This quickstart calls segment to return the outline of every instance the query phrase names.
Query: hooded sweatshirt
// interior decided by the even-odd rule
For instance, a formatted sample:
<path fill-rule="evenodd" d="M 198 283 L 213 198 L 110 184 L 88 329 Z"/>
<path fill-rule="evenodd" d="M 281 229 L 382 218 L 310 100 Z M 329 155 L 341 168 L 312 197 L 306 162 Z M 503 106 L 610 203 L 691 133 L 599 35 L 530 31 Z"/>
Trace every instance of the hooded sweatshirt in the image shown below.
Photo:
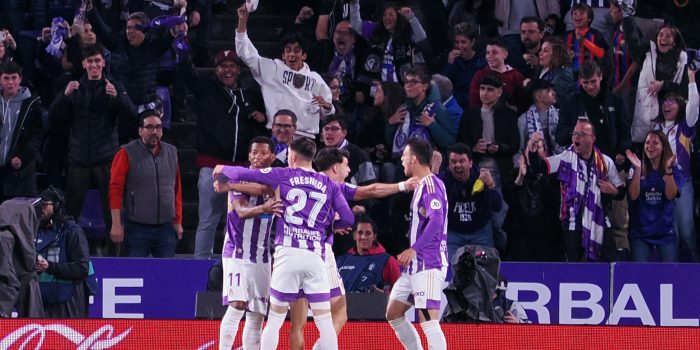
<path fill-rule="evenodd" d="M 19 115 L 23 101 L 32 96 L 29 89 L 25 87 L 21 87 L 16 95 L 10 98 L 6 98 L 2 96 L 2 88 L 0 88 L 0 115 L 1 119 L 0 128 L 0 165 L 4 165 L 8 163 L 9 159 L 7 158 L 12 145 L 13 134 L 17 125 L 17 121 L 20 119 L 20 115 Z"/>
<path fill-rule="evenodd" d="M 336 113 L 334 107 L 327 111 L 312 102 L 313 96 L 320 96 L 329 103 L 332 99 L 331 90 L 318 73 L 312 71 L 305 62 L 299 71 L 295 71 L 288 67 L 282 60 L 265 58 L 261 57 L 246 33 L 235 32 L 236 51 L 240 57 L 250 69 L 255 80 L 260 84 L 268 117 L 267 128 L 271 130 L 273 117 L 278 110 L 285 109 L 293 111 L 297 117 L 297 135 L 314 138 L 319 132 L 320 117 Z"/>
<path fill-rule="evenodd" d="M 400 276 L 401 274 L 400 268 L 394 256 L 389 256 L 387 261 L 383 268 L 382 277 L 385 284 L 393 285 Z M 371 256 L 374 255 L 387 254 L 385 249 L 382 245 L 377 242 L 377 245 L 370 248 L 367 255 Z M 348 251 L 349 256 L 350 255 L 356 256 L 359 255 L 355 246 Z"/>

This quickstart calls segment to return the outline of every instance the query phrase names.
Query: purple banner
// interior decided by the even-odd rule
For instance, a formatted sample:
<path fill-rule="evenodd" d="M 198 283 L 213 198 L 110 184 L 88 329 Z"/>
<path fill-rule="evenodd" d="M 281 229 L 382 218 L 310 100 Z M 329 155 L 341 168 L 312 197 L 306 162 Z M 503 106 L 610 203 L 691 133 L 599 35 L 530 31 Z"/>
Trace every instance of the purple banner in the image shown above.
<path fill-rule="evenodd" d="M 700 264 L 623 263 L 607 264 L 525 263 L 503 262 L 501 266 L 501 273 L 509 280 L 507 297 L 517 301 L 524 307 L 532 323 L 549 324 L 601 324 L 673 326 L 698 326 L 700 315 L 700 295 L 697 291 L 699 284 L 695 276 L 700 276 Z M 209 268 L 214 264 L 215 260 L 163 259 L 95 258 L 93 262 L 101 293 L 91 298 L 90 317 L 97 318 L 194 319 L 196 292 L 206 290 Z"/>
<path fill-rule="evenodd" d="M 549 324 L 602 324 L 606 321 L 609 309 L 610 264 L 544 263 L 501 263 L 501 273 L 509 282 L 506 294 L 508 298 L 518 301 L 525 309 L 532 323 Z"/>
<path fill-rule="evenodd" d="M 102 258 L 93 258 L 93 265 L 100 289 L 100 294 L 91 298 L 90 317 L 99 318 L 194 319 L 196 292 L 206 290 L 209 267 L 216 262 L 213 260 L 169 259 Z"/>
<path fill-rule="evenodd" d="M 700 275 L 700 264 L 652 264 L 618 263 L 613 265 L 613 297 L 614 303 L 610 313 L 609 324 L 630 325 L 673 326 L 698 326 L 700 314 L 700 294 L 698 290 L 699 283 L 696 278 Z"/>

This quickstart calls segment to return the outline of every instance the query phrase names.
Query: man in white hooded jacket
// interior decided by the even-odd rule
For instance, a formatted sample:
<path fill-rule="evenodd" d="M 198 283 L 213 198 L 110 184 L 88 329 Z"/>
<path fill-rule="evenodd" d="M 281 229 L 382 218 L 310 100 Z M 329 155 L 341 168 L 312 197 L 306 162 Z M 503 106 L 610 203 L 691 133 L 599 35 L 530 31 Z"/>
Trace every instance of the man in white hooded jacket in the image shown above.
<path fill-rule="evenodd" d="M 305 61 L 307 55 L 301 45 L 301 37 L 294 35 L 285 36 L 282 40 L 284 48 L 280 59 L 271 59 L 261 57 L 247 35 L 247 23 L 249 12 L 244 4 L 237 10 L 239 18 L 235 40 L 237 54 L 249 67 L 255 79 L 261 86 L 266 109 L 267 115 L 274 115 L 277 110 L 286 109 L 293 111 L 298 116 L 296 134 L 307 137 L 314 138 L 319 132 L 320 117 L 336 113 L 331 102 L 332 98 L 330 89 L 318 73 L 311 71 Z M 269 130 L 273 124 L 270 118 L 266 123 Z"/>

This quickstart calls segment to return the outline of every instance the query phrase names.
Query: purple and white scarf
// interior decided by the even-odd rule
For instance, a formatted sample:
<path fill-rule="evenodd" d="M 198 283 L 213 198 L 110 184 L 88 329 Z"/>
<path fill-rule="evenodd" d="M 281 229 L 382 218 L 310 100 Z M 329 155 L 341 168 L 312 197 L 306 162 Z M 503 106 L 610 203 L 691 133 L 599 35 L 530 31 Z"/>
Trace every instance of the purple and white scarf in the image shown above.
<path fill-rule="evenodd" d="M 61 58 L 63 54 L 62 49 L 64 42 L 68 35 L 68 29 L 64 26 L 65 20 L 61 17 L 53 18 L 51 26 L 51 40 L 45 50 L 50 55 L 56 58 Z"/>
<path fill-rule="evenodd" d="M 594 146 L 592 164 L 593 169 L 588 169 L 585 163 L 574 151 L 573 145 L 561 154 L 560 176 L 562 199 L 562 215 L 569 215 L 569 230 L 575 230 L 576 222 L 575 218 L 578 212 L 582 210 L 581 222 L 582 228 L 582 246 L 589 260 L 596 261 L 600 259 L 605 229 L 610 227 L 609 221 L 605 214 L 602 201 L 602 193 L 597 185 L 597 180 L 608 180 L 608 171 L 603 154 Z M 567 164 L 571 168 L 567 176 L 562 177 L 562 168 Z M 574 198 L 573 208 L 569 208 L 567 199 Z"/>
<path fill-rule="evenodd" d="M 432 139 L 428 128 L 422 125 L 418 125 L 416 119 L 411 117 L 409 114 L 398 128 L 395 134 L 392 147 L 392 153 L 395 158 L 400 158 L 409 138 L 417 137 L 425 140 L 432 144 Z M 423 109 L 421 113 L 426 112 L 431 116 L 435 117 L 435 111 L 437 110 L 438 106 L 436 102 L 429 102 Z"/>
<path fill-rule="evenodd" d="M 533 133 L 538 132 L 542 133 L 545 138 L 545 150 L 547 155 L 559 154 L 563 152 L 565 148 L 556 143 L 556 127 L 558 123 L 559 116 L 558 113 L 558 109 L 553 106 L 550 106 L 547 112 L 547 132 L 545 136 L 544 129 L 539 118 L 537 108 L 533 105 L 525 113 L 527 132 L 526 140 L 529 140 Z"/>

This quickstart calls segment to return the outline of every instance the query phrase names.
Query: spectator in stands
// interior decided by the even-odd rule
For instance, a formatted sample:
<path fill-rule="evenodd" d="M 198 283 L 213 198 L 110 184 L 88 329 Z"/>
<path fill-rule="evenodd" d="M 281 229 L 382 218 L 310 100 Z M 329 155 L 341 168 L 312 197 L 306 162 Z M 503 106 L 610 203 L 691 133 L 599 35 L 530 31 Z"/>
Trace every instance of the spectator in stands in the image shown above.
<path fill-rule="evenodd" d="M 501 23 L 498 31 L 500 35 L 508 44 L 510 49 L 515 49 L 522 43 L 527 45 L 523 39 L 525 35 L 532 37 L 535 33 L 530 31 L 534 28 L 527 26 L 526 32 L 523 32 L 523 23 L 537 23 L 539 27 L 539 32 L 542 33 L 544 29 L 543 21 L 551 14 L 560 15 L 560 6 L 558 0 L 537 0 L 533 2 L 520 1 L 516 0 L 495 0 L 495 19 Z M 536 51 L 526 47 L 528 52 L 536 55 Z M 532 78 L 524 70 L 520 71 L 529 78 Z M 515 68 L 520 70 L 520 66 Z M 530 60 L 534 59 L 531 56 Z"/>
<path fill-rule="evenodd" d="M 619 94 L 624 90 L 632 90 L 631 81 L 639 66 L 636 62 L 639 58 L 633 56 L 636 52 L 632 46 L 641 40 L 642 34 L 640 30 L 632 18 L 635 13 L 635 7 L 636 5 L 634 0 L 612 0 L 610 3 L 610 15 L 616 25 L 613 33 L 612 50 L 612 63 L 613 67 L 611 83 L 614 93 Z M 625 29 L 632 32 L 625 35 Z"/>
<path fill-rule="evenodd" d="M 276 112 L 273 117 L 272 130 L 272 139 L 275 147 L 274 152 L 276 160 L 273 166 L 287 166 L 288 162 L 287 155 L 289 145 L 295 136 L 297 125 L 297 117 L 295 113 L 290 110 L 282 109 Z"/>
<path fill-rule="evenodd" d="M 0 29 L 0 64 L 6 61 L 10 61 L 14 60 L 14 54 L 17 49 L 17 45 L 13 37 L 10 32 L 6 29 Z"/>
<path fill-rule="evenodd" d="M 664 24 L 657 32 L 655 40 L 650 42 L 650 47 L 645 56 L 639 76 L 637 87 L 636 101 L 632 123 L 632 141 L 635 145 L 635 149 L 640 148 L 646 134 L 652 127 L 652 121 L 659 113 L 660 109 L 658 95 L 663 90 L 667 91 L 673 88 L 679 89 L 684 96 L 688 78 L 685 68 L 688 59 L 685 51 L 686 47 L 682 34 L 673 24 Z"/>
<path fill-rule="evenodd" d="M 588 119 L 579 118 L 571 135 L 572 145 L 561 154 L 543 158 L 537 154 L 537 144 L 542 138 L 542 134 L 534 133 L 527 146 L 529 164 L 533 174 L 556 174 L 561 184 L 561 203 L 560 218 L 562 225 L 564 246 L 567 262 L 588 261 L 599 261 L 602 248 L 604 231 L 610 227 L 603 207 L 605 196 L 618 196 L 624 187 L 612 159 L 600 151 L 596 145 L 596 129 Z"/>
<path fill-rule="evenodd" d="M 478 35 L 477 30 L 471 24 L 465 23 L 459 23 L 454 28 L 454 48 L 448 53 L 446 62 L 442 68 L 441 73 L 450 79 L 454 87 L 454 96 L 463 109 L 469 108 L 468 101 L 471 81 L 474 79 L 476 72 L 484 68 L 486 64 L 485 56 L 481 53 L 477 53 L 477 48 L 476 43 Z"/>
<path fill-rule="evenodd" d="M 563 102 L 576 92 L 577 88 L 573 72 L 571 69 L 571 60 L 562 40 L 554 36 L 548 36 L 543 40 L 541 49 L 539 53 L 539 63 L 540 69 L 538 77 L 551 83 L 559 101 Z"/>
<path fill-rule="evenodd" d="M 89 250 L 87 241 L 81 228 L 71 217 L 66 215 L 65 206 L 66 202 L 61 191 L 51 187 L 41 193 L 42 209 L 39 228 L 36 243 L 37 256 L 36 269 L 39 274 L 39 279 L 45 316 L 49 318 L 85 318 L 89 317 L 88 300 L 89 293 L 86 283 L 89 271 Z"/>
<path fill-rule="evenodd" d="M 268 116 L 281 109 L 287 109 L 293 111 L 297 117 L 297 123 L 296 134 L 312 138 L 318 134 L 320 118 L 336 113 L 332 103 L 332 94 L 329 88 L 318 73 L 311 71 L 305 62 L 307 54 L 298 35 L 286 35 L 282 40 L 283 51 L 281 59 L 262 58 L 248 37 L 247 30 L 247 23 L 249 15 L 245 4 L 238 9 L 238 24 L 236 32 L 236 50 L 241 59 L 249 66 L 254 78 L 261 86 Z M 271 119 L 267 124 L 268 128 L 272 127 Z"/>
<path fill-rule="evenodd" d="M 50 42 L 51 38 L 49 35 L 42 35 L 42 40 L 38 50 L 39 56 L 38 58 L 44 71 L 48 74 L 52 75 L 66 73 L 68 74 L 68 79 L 79 80 L 82 76 L 84 72 L 82 65 L 83 56 L 82 51 L 91 46 L 97 45 L 97 38 L 92 28 L 92 24 L 86 21 L 81 26 L 73 25 L 70 29 L 69 36 L 65 41 L 65 48 L 61 57 L 55 57 L 47 53 L 45 49 Z M 107 73 L 107 68 L 111 54 L 108 50 L 103 49 L 102 55 L 105 60 L 105 73 Z M 66 77 L 61 76 L 56 83 L 63 87 L 66 82 Z M 50 27 L 43 30 L 48 31 L 50 35 Z"/>
<path fill-rule="evenodd" d="M 253 138 L 266 133 L 265 124 L 267 119 L 264 112 L 264 104 L 259 92 L 250 88 L 244 88 L 239 85 L 240 61 L 235 51 L 225 50 L 218 53 L 215 58 L 216 69 L 213 76 L 206 76 L 198 72 L 190 61 L 180 62 L 179 71 L 196 99 L 197 120 L 196 135 L 198 179 L 199 217 L 195 241 L 195 258 L 207 258 L 212 256 L 217 227 L 227 209 L 226 194 L 214 193 L 212 173 L 214 167 L 218 164 L 245 166 L 248 162 L 247 146 Z"/>
<path fill-rule="evenodd" d="M 335 115 L 327 117 L 322 129 L 322 141 L 325 147 L 332 147 L 348 151 L 349 155 L 348 163 L 350 170 L 349 174 L 344 180 L 347 182 L 359 185 L 367 185 L 378 180 L 368 154 L 362 149 L 353 143 L 349 142 L 347 138 L 347 125 L 344 117 L 339 115 Z"/>
<path fill-rule="evenodd" d="M 674 165 L 676 158 L 673 154 L 672 148 L 662 130 L 647 132 L 642 161 L 632 152 L 627 150 L 627 156 L 633 167 L 632 176 L 629 185 L 628 196 L 630 200 L 630 239 L 634 261 L 641 262 L 646 262 L 650 261 L 652 249 L 656 248 L 663 262 L 678 262 L 678 239 L 674 230 L 674 201 L 679 194 L 678 187 L 674 179 Z"/>
<path fill-rule="evenodd" d="M 80 218 L 86 193 L 93 183 L 99 191 L 105 225 L 109 227 L 110 218 L 109 203 L 109 187 L 111 162 L 119 147 L 117 129 L 118 119 L 135 119 L 135 107 L 121 84 L 115 81 L 110 81 L 105 75 L 105 61 L 102 48 L 98 46 L 89 46 L 83 52 L 82 66 L 85 73 L 80 79 L 69 81 L 64 91 L 56 97 L 49 111 L 50 123 L 70 125 L 68 157 L 65 212 L 75 218 Z"/>
<path fill-rule="evenodd" d="M 565 0 L 560 2 L 560 4 L 567 2 L 569 6 L 562 6 L 563 8 L 569 8 L 563 17 L 566 30 L 574 30 L 577 25 L 574 15 L 574 11 L 584 9 L 583 5 L 587 6 L 591 10 L 585 9 L 588 14 L 589 26 L 602 34 L 602 38 L 608 43 L 611 43 L 614 24 L 614 22 L 609 13 L 609 8 L 610 1 L 584 0 Z"/>
<path fill-rule="evenodd" d="M 439 176 L 445 184 L 449 206 L 447 245 L 448 261 L 452 259 L 457 249 L 466 245 L 478 245 L 488 247 L 494 247 L 494 238 L 491 220 L 494 212 L 500 211 L 502 204 L 502 195 L 495 189 L 496 184 L 489 170 L 481 168 L 474 163 L 474 156 L 468 145 L 459 142 L 450 146 L 448 150 L 448 171 Z"/>
<path fill-rule="evenodd" d="M 355 246 L 348 251 L 346 255 L 336 257 L 338 272 L 342 279 L 347 293 L 362 293 L 373 292 L 388 293 L 393 285 L 400 276 L 400 268 L 395 258 L 387 253 L 384 248 L 377 240 L 377 225 L 369 216 L 361 216 L 356 219 L 353 234 Z"/>
<path fill-rule="evenodd" d="M 577 79 L 581 66 L 585 60 L 595 60 L 601 67 L 606 76 L 609 74 L 610 62 L 610 55 L 608 42 L 604 36 L 598 31 L 590 26 L 594 18 L 593 8 L 585 3 L 576 3 L 571 10 L 571 18 L 574 25 L 574 29 L 568 31 L 566 36 L 567 46 L 567 50 L 572 60 L 572 69 Z"/>
<path fill-rule="evenodd" d="M 481 107 L 480 92 L 480 85 L 483 78 L 488 75 L 499 75 L 502 82 L 500 87 L 504 96 L 504 100 L 508 105 L 518 107 L 515 109 L 525 109 L 527 104 L 523 101 L 525 95 L 523 86 L 525 78 L 521 73 L 509 65 L 505 64 L 508 53 L 505 43 L 499 39 L 491 39 L 487 41 L 486 52 L 486 59 L 488 66 L 478 71 L 471 82 L 469 93 L 469 109 L 476 109 Z"/>
<path fill-rule="evenodd" d="M 439 74 L 432 74 L 431 84 L 437 87 L 440 94 L 440 99 L 443 106 L 449 115 L 453 123 L 454 130 L 458 130 L 461 119 L 464 111 L 453 95 L 453 87 L 449 78 Z"/>
<path fill-rule="evenodd" d="M 518 175 L 514 182 L 505 183 L 503 190 L 504 200 L 510 204 L 504 225 L 504 229 L 508 234 L 507 259 L 515 261 L 562 261 L 561 241 L 562 231 L 558 216 L 560 191 L 558 183 L 550 177 L 528 171 L 525 157 L 521 157 L 519 161 L 519 170 Z M 542 157 L 546 157 L 545 137 L 535 144 L 537 154 Z"/>
<path fill-rule="evenodd" d="M 535 79 L 528 84 L 527 88 L 534 104 L 523 114 L 518 119 L 518 128 L 520 135 L 520 151 L 524 150 L 527 142 L 533 133 L 538 132 L 542 133 L 544 137 L 544 147 L 546 156 L 549 156 L 560 153 L 565 149 L 556 142 L 556 132 L 559 119 L 559 110 L 554 105 L 557 101 L 557 96 L 551 83 L 542 79 Z"/>
<path fill-rule="evenodd" d="M 494 15 L 495 9 L 495 1 L 467 0 L 460 0 L 452 8 L 448 17 L 448 28 L 452 29 L 460 23 L 468 23 L 473 27 L 475 32 L 479 33 L 479 37 L 490 38 L 498 36 L 498 26 L 499 24 Z M 456 31 L 449 34 L 456 35 Z"/>
<path fill-rule="evenodd" d="M 140 107 L 155 99 L 156 81 L 161 55 L 170 48 L 173 38 L 169 30 L 150 30 L 149 16 L 142 12 L 136 12 L 129 15 L 124 33 L 115 32 L 104 23 L 99 13 L 93 8 L 88 8 L 87 14 L 99 41 L 103 43 L 106 48 L 112 52 L 111 63 L 111 71 L 117 80 L 123 83 L 129 96 L 136 105 Z M 135 129 L 135 124 L 129 127 Z M 122 137 L 122 142 L 126 138 Z"/>
<path fill-rule="evenodd" d="M 454 141 L 456 132 L 452 121 L 442 105 L 437 91 L 431 91 L 431 76 L 423 65 L 406 69 L 404 90 L 406 95 L 406 114 L 394 114 L 388 121 L 385 131 L 387 142 L 392 144 L 392 153 L 396 159 L 401 155 L 408 139 L 412 137 L 418 137 L 438 146 L 439 150 L 444 151 Z"/>
<path fill-rule="evenodd" d="M 368 152 L 373 162 L 379 165 L 391 160 L 390 145 L 386 140 L 384 130 L 388 119 L 397 113 L 401 114 L 406 113 L 402 106 L 405 100 L 405 93 L 400 83 L 376 81 L 373 83 L 375 94 L 373 105 L 365 115 L 358 129 L 358 135 L 363 135 L 363 137 L 357 138 L 356 142 Z M 383 177 L 387 174 L 376 171 L 382 177 L 384 182 L 390 182 Z"/>
<path fill-rule="evenodd" d="M 631 147 L 630 141 L 629 124 L 621 99 L 617 96 L 603 89 L 602 82 L 604 78 L 599 65 L 595 61 L 587 60 L 582 63 L 579 80 L 582 90 L 560 105 L 559 120 L 556 132 L 556 141 L 559 145 L 566 146 L 572 143 L 571 133 L 579 117 L 586 116 L 596 131 L 596 147 L 602 152 L 612 158 L 618 166 L 625 162 L 625 151 Z"/>
<path fill-rule="evenodd" d="M 470 145 L 480 168 L 489 170 L 495 181 L 495 186 L 500 188 L 502 183 L 514 180 L 512 156 L 518 151 L 519 139 L 517 124 L 517 117 L 514 111 L 504 105 L 501 101 L 504 89 L 500 74 L 491 74 L 481 77 L 480 81 L 473 87 L 479 91 L 480 98 L 479 107 L 467 110 L 462 118 L 457 141 Z"/>
<path fill-rule="evenodd" d="M 698 119 L 699 100 L 696 79 L 696 72 L 688 67 L 687 71 L 688 81 L 688 101 L 679 93 L 671 91 L 665 94 L 662 99 L 663 103 L 658 117 L 653 121 L 655 130 L 660 130 L 666 135 L 675 156 L 675 162 L 673 169 L 675 182 L 678 187 L 680 193 L 674 204 L 674 222 L 676 226 L 676 232 L 680 239 L 682 248 L 688 252 L 693 262 L 700 260 L 697 251 L 697 236 L 694 224 L 694 188 L 692 182 L 691 146 L 696 136 L 696 127 Z"/>
<path fill-rule="evenodd" d="M 351 0 L 350 5 L 350 20 L 352 29 L 354 30 L 369 42 L 369 51 L 364 66 L 367 73 L 372 80 L 399 82 L 407 81 L 405 74 L 415 63 L 421 63 L 425 62 L 422 51 L 427 51 L 424 45 L 428 45 L 426 40 L 427 36 L 420 23 L 410 7 L 397 8 L 390 4 L 384 6 L 381 23 L 368 21 L 363 21 L 360 15 L 360 7 L 359 0 Z"/>
<path fill-rule="evenodd" d="M 346 109 L 352 109 L 353 104 L 357 101 L 356 93 L 363 93 L 362 99 L 369 97 L 369 93 L 372 81 L 364 70 L 363 64 L 366 60 L 367 42 L 362 38 L 358 39 L 355 31 L 353 31 L 348 20 L 342 20 L 335 27 L 332 38 L 333 48 L 333 55 L 328 67 L 327 74 L 332 77 L 338 80 L 340 89 L 340 100 L 342 104 Z"/>
<path fill-rule="evenodd" d="M 36 174 L 36 159 L 38 155 L 43 124 L 42 119 L 42 112 L 43 108 L 39 97 L 33 95 L 27 87 L 22 86 L 22 68 L 16 63 L 12 61 L 5 61 L 0 68 L 0 114 L 3 122 L 0 131 L 0 190 L 0 201 L 17 196 L 28 196 L 35 195 L 37 191 Z"/>
<path fill-rule="evenodd" d="M 545 33 L 544 30 L 544 22 L 536 16 L 523 17 L 520 21 L 520 34 L 518 43 L 514 46 L 509 48 L 509 52 L 507 62 L 515 69 L 522 73 L 526 79 L 534 79 L 539 69 L 539 53 Z"/>
<path fill-rule="evenodd" d="M 160 116 L 153 110 L 147 110 L 140 114 L 139 138 L 121 147 L 115 156 L 112 165 L 109 197 L 112 219 L 110 238 L 116 243 L 125 242 L 130 257 L 147 257 L 151 255 L 157 258 L 174 257 L 176 241 L 182 238 L 182 203 L 181 180 L 176 147 L 162 141 L 162 124 Z M 122 207 L 125 221 L 123 225 L 121 216 Z"/>

